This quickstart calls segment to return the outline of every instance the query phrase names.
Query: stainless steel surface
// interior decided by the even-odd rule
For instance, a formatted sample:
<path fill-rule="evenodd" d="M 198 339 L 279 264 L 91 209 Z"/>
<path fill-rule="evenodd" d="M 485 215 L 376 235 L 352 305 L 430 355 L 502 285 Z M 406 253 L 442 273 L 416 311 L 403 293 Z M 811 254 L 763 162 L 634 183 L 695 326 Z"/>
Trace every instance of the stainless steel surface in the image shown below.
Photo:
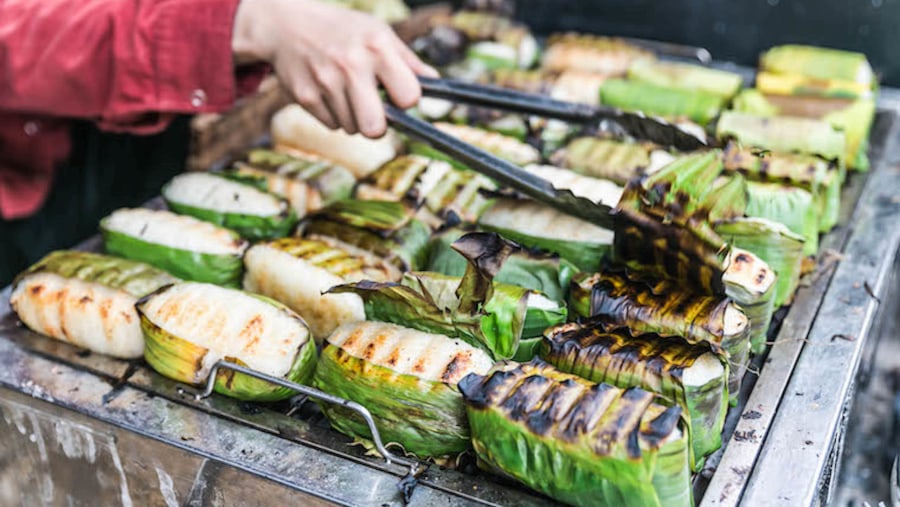
<path fill-rule="evenodd" d="M 109 502 L 127 505 L 172 505 L 168 490 L 172 490 L 177 505 L 270 504 L 322 502 L 361 505 L 400 505 L 398 483 L 408 470 L 368 455 L 331 429 L 311 404 L 252 405 L 215 395 L 198 401 L 174 382 L 159 376 L 141 362 L 127 362 L 84 353 L 68 345 L 36 335 L 21 327 L 8 309 L 8 288 L 0 296 L 0 466 L 17 474 L 15 482 L 0 478 L 0 504 L 54 504 L 90 505 L 80 498 L 88 489 Z M 840 430 L 864 344 L 868 341 L 880 297 L 886 294 L 886 277 L 900 238 L 900 200 L 895 196 L 900 188 L 900 139 L 892 115 L 880 114 L 873 137 L 874 170 L 868 175 L 853 175 L 844 191 L 844 216 L 838 229 L 824 237 L 820 268 L 809 286 L 802 289 L 780 327 L 774 346 L 762 363 L 761 374 L 729 416 L 729 424 L 737 426 L 723 451 L 708 461 L 717 466 L 706 484 L 704 476 L 698 483 L 700 505 L 811 505 L 817 503 L 840 456 Z M 431 467 L 422 474 L 411 501 L 415 505 L 543 505 L 549 501 L 522 488 L 479 475 Z M 94 476 L 53 462 L 50 456 L 63 455 L 59 463 L 85 464 L 90 446 L 93 440 Z M 900 110 L 900 93 L 883 89 L 881 109 Z M 96 238 L 82 247 L 97 248 Z M 12 489 L 11 503 L 1 495 Z M 169 479 L 155 472 L 160 465 Z M 102 476 L 105 486 L 95 485 Z"/>

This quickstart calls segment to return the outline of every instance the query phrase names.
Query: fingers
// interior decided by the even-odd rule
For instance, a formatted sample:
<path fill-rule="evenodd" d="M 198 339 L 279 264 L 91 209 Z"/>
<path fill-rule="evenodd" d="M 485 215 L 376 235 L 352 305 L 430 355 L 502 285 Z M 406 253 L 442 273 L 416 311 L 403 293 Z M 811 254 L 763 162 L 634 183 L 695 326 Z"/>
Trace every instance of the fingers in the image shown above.
<path fill-rule="evenodd" d="M 433 78 L 439 78 L 440 74 L 437 70 L 423 62 L 413 50 L 401 42 L 399 45 L 399 50 L 404 60 L 416 75 Z"/>
<path fill-rule="evenodd" d="M 313 74 L 317 85 L 322 92 L 324 103 L 329 109 L 337 121 L 338 125 L 349 134 L 354 134 L 358 132 L 357 122 L 348 97 L 348 79 L 334 64 L 324 63 L 314 68 Z"/>
<path fill-rule="evenodd" d="M 283 85 L 298 104 L 305 109 L 331 130 L 338 128 L 339 124 L 336 116 L 324 99 L 319 87 L 313 77 L 307 66 L 301 65 L 290 77 L 279 77 Z"/>
<path fill-rule="evenodd" d="M 387 127 L 383 103 L 377 88 L 377 83 L 373 74 L 351 76 L 348 94 L 356 121 L 360 133 L 371 138 L 381 137 L 385 132 Z"/>

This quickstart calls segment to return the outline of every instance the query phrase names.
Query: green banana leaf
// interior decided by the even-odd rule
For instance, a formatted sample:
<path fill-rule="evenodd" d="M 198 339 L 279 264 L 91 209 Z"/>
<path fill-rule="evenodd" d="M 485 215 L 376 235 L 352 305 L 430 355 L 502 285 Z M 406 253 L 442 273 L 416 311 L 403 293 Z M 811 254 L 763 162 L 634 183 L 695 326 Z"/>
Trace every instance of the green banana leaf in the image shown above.
<path fill-rule="evenodd" d="M 470 233 L 456 241 L 453 246 L 470 262 L 462 278 L 430 273 L 407 273 L 400 283 L 375 283 L 367 281 L 334 287 L 328 293 L 355 293 L 364 300 L 367 319 L 398 324 L 431 333 L 441 334 L 460 339 L 473 346 L 486 350 L 492 357 L 502 359 L 514 357 L 521 339 L 540 336 L 545 328 L 565 321 L 567 314 L 565 307 L 536 292 L 518 286 L 496 283 L 492 281 L 505 260 L 517 246 L 494 234 Z"/>
<path fill-rule="evenodd" d="M 600 90 L 600 100 L 601 104 L 629 111 L 640 111 L 653 115 L 669 118 L 686 118 L 705 126 L 718 116 L 725 102 L 721 97 L 711 93 L 700 91 L 689 91 L 642 82 L 618 79 L 610 79 L 603 83 Z"/>
<path fill-rule="evenodd" d="M 539 292 L 559 303 L 564 303 L 570 281 L 576 270 L 574 265 L 554 255 L 538 253 L 517 247 L 508 257 L 495 277 L 496 282 L 518 286 Z M 464 276 L 468 263 L 463 255 L 452 248 L 452 244 L 469 231 L 459 228 L 449 228 L 432 237 L 427 271 L 435 272 L 456 277 Z"/>
<path fill-rule="evenodd" d="M 794 295 L 799 286 L 804 256 L 803 252 L 804 238 L 792 232 L 782 224 L 762 218 L 738 218 L 727 222 L 720 222 L 715 225 L 715 231 L 731 244 L 754 253 L 762 259 L 770 266 L 777 276 L 774 300 L 775 308 L 791 303 Z"/>
<path fill-rule="evenodd" d="M 144 358 L 151 367 L 163 376 L 192 385 L 204 384 L 215 360 L 224 360 L 297 383 L 308 383 L 315 369 L 316 355 L 315 344 L 303 319 L 285 306 L 267 297 L 199 282 L 186 282 L 165 287 L 141 299 L 136 305 L 146 343 Z M 279 401 L 295 395 L 294 391 L 230 370 L 219 370 L 215 380 L 215 391 L 226 396 L 249 401 Z"/>
<path fill-rule="evenodd" d="M 727 359 L 730 365 L 728 380 L 728 390 L 734 402 L 750 360 L 750 320 L 739 307 L 728 297 L 704 295 L 685 289 L 681 284 L 668 280 L 648 279 L 620 270 L 609 269 L 595 274 L 580 273 L 573 279 L 569 302 L 570 314 L 604 321 L 611 326 L 627 328 L 635 335 L 654 334 L 666 337 L 678 337 L 692 344 L 703 344 Z"/>
<path fill-rule="evenodd" d="M 832 125 L 824 121 L 795 117 L 767 117 L 734 111 L 725 111 L 718 120 L 716 136 L 720 141 L 735 140 L 745 146 L 767 149 L 775 152 L 798 153 L 816 155 L 830 161 L 835 160 L 840 166 L 845 164 L 847 139 L 844 133 L 835 129 Z"/>
<path fill-rule="evenodd" d="M 596 384 L 560 371 L 537 359 L 525 364 L 499 364 L 486 375 L 471 374 L 459 382 L 459 387 L 465 402 L 472 435 L 472 443 L 481 465 L 490 471 L 513 479 L 558 501 L 577 506 L 672 507 L 693 505 L 688 459 L 689 445 L 686 433 L 681 430 L 681 408 L 660 406 L 653 394 L 636 388 L 624 390 L 605 384 Z"/>
<path fill-rule="evenodd" d="M 577 137 L 569 142 L 564 148 L 551 155 L 551 162 L 555 165 L 567 168 L 588 176 L 607 179 L 622 185 L 626 184 L 632 180 L 643 175 L 645 170 L 650 165 L 650 153 L 654 146 L 646 143 L 637 143 L 591 137 Z"/>
<path fill-rule="evenodd" d="M 804 237 L 803 254 L 809 257 L 817 254 L 819 242 L 819 229 L 817 208 L 811 193 L 803 189 L 776 183 L 747 182 L 748 204 L 746 213 L 748 217 L 765 218 L 783 224 L 794 233 Z"/>
<path fill-rule="evenodd" d="M 662 61 L 654 59 L 640 59 L 630 65 L 628 71 L 628 80 L 693 92 L 702 92 L 715 95 L 726 101 L 738 93 L 743 83 L 743 78 L 738 74 L 697 65 Z"/>
<path fill-rule="evenodd" d="M 243 269 L 242 257 L 248 243 L 235 232 L 217 227 L 211 224 L 165 211 L 138 209 L 121 209 L 101 220 L 100 225 L 105 251 L 113 255 L 147 263 L 164 270 L 182 279 L 212 283 L 236 288 L 240 286 Z M 176 246 L 186 242 L 173 242 L 181 235 L 191 235 L 190 243 L 199 246 L 194 250 Z M 203 246 L 223 253 L 212 253 L 202 250 Z M 139 232 L 135 233 L 128 222 L 139 228 Z"/>
<path fill-rule="evenodd" d="M 760 56 L 760 70 L 770 72 L 784 74 L 796 74 L 819 80 L 835 80 L 851 82 L 873 89 L 877 84 L 873 71 L 866 57 L 863 53 L 804 45 L 780 45 L 769 49 Z"/>
<path fill-rule="evenodd" d="M 540 354 L 543 359 L 560 370 L 599 383 L 605 382 L 621 388 L 638 387 L 660 395 L 660 401 L 668 405 L 678 405 L 682 410 L 690 438 L 692 470 L 697 471 L 701 468 L 703 459 L 721 446 L 723 428 L 728 405 L 728 365 L 724 358 L 715 354 L 707 344 L 692 344 L 676 337 L 665 338 L 655 334 L 642 334 L 633 336 L 629 330 L 621 328 L 615 329 L 600 321 L 578 324 L 566 324 L 547 330 Z"/>
<path fill-rule="evenodd" d="M 452 455 L 470 448 L 469 429 L 461 396 L 456 387 L 458 380 L 470 373 L 485 373 L 493 363 L 484 352 L 443 336 L 424 333 L 393 325 L 375 322 L 362 322 L 341 327 L 330 337 L 317 366 L 313 386 L 327 393 L 359 403 L 369 410 L 386 445 L 398 445 L 406 452 L 425 458 Z M 341 406 L 321 403 L 324 413 L 337 430 L 357 439 L 370 440 L 372 436 L 367 425 L 357 414 Z"/>
<path fill-rule="evenodd" d="M 330 237 L 372 253 L 389 261 L 403 271 L 422 269 L 427 261 L 427 252 L 430 230 L 427 225 L 413 217 L 412 211 L 401 202 L 374 200 L 342 200 L 308 217 L 301 225 L 299 232 L 303 237 Z"/>

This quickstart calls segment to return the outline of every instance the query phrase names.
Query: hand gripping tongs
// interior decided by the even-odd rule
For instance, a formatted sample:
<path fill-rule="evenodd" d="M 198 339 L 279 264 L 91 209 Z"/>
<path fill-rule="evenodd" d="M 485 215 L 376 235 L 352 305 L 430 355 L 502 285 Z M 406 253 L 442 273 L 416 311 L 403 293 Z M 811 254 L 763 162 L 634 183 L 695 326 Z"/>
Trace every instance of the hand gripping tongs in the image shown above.
<path fill-rule="evenodd" d="M 489 86 L 449 80 L 419 77 L 424 95 L 479 106 L 579 123 L 595 123 L 605 120 L 612 121 L 633 137 L 648 140 L 684 151 L 695 150 L 706 146 L 703 141 L 662 120 L 607 107 L 565 102 L 542 96 Z M 613 227 L 611 208 L 577 196 L 566 190 L 556 189 L 547 181 L 518 167 L 443 132 L 424 121 L 409 115 L 396 106 L 386 103 L 385 108 L 388 121 L 397 130 L 426 142 L 474 170 L 491 178 L 498 183 L 562 211 L 609 229 Z"/>

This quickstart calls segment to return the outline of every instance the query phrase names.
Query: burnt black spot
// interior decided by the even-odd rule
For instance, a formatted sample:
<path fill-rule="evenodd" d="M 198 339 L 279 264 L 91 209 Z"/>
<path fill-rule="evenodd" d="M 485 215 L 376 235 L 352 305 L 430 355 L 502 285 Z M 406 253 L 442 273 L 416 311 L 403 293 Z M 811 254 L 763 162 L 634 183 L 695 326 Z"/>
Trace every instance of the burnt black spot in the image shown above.
<path fill-rule="evenodd" d="M 669 408 L 649 423 L 647 431 L 643 433 L 642 437 L 645 442 L 652 447 L 658 447 L 662 441 L 672 433 L 680 422 L 682 411 L 680 407 L 676 405 Z"/>
<path fill-rule="evenodd" d="M 768 272 L 764 270 L 760 270 L 760 271 L 757 275 L 755 280 L 757 284 L 761 284 L 766 278 Z"/>
<path fill-rule="evenodd" d="M 735 262 L 740 263 L 747 263 L 751 261 L 751 259 L 748 255 L 741 253 L 739 253 L 739 254 L 735 256 Z"/>
<path fill-rule="evenodd" d="M 459 361 L 459 354 L 453 358 L 453 359 L 446 367 L 442 376 L 442 380 L 448 383 L 450 379 L 454 377 L 460 368 Z"/>
<path fill-rule="evenodd" d="M 86 295 L 79 299 L 79 303 L 83 305 L 89 303 L 93 301 L 93 299 L 89 296 Z"/>
<path fill-rule="evenodd" d="M 547 388 L 552 381 L 549 379 L 540 375 L 532 375 L 525 378 L 506 400 L 500 405 L 509 415 L 512 420 L 519 421 L 524 420 L 529 413 L 545 395 Z"/>
<path fill-rule="evenodd" d="M 30 288 L 30 291 L 32 295 L 36 296 L 40 294 L 44 289 L 44 285 L 35 285 Z"/>

